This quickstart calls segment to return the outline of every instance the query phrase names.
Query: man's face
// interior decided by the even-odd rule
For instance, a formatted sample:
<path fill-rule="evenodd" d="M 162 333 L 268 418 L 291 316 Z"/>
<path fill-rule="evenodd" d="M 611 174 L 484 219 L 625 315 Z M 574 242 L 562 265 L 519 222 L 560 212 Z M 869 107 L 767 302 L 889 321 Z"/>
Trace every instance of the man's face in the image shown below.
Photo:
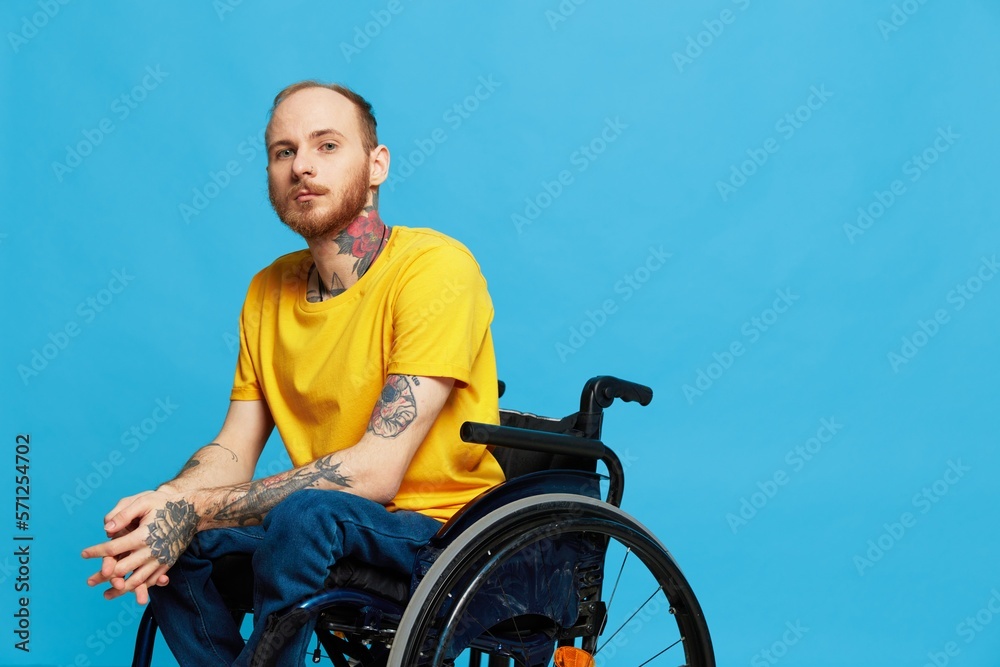
<path fill-rule="evenodd" d="M 363 149 L 361 126 L 356 107 L 348 99 L 336 92 L 325 88 L 307 88 L 294 93 L 282 102 L 274 112 L 267 130 L 269 198 L 279 218 L 294 231 L 307 239 L 341 231 L 357 216 L 370 201 L 370 174 L 369 157 Z"/>

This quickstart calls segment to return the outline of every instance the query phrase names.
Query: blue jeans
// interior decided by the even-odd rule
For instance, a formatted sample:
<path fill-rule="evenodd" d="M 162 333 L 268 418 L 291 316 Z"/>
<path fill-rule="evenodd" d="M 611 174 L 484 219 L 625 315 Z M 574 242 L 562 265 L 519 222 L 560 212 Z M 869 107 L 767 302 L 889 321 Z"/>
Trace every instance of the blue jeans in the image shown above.
<path fill-rule="evenodd" d="M 331 565 L 344 556 L 407 574 L 412 571 L 416 553 L 442 526 L 437 520 L 409 511 L 390 512 L 377 503 L 345 492 L 308 489 L 295 492 L 270 511 L 259 526 L 223 528 L 200 532 L 169 572 L 170 585 L 151 589 L 151 605 L 167 643 L 181 667 L 247 667 L 271 614 L 284 612 L 323 588 Z M 254 630 L 245 643 L 236 624 L 211 580 L 212 560 L 227 554 L 251 554 L 254 573 Z M 302 665 L 313 628 L 311 622 L 282 644 L 278 665 Z"/>

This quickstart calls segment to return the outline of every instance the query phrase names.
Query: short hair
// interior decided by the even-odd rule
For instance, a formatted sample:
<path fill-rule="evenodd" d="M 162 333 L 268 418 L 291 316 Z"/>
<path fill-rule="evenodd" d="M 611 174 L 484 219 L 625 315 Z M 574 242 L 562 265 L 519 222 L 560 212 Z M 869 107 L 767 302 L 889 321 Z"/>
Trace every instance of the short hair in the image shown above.
<path fill-rule="evenodd" d="M 287 86 L 277 94 L 269 113 L 269 119 L 280 103 L 294 93 L 304 89 L 313 88 L 324 88 L 338 93 L 346 97 L 355 105 L 362 130 L 362 145 L 365 152 L 369 153 L 379 145 L 377 134 L 377 124 L 371 104 L 359 94 L 347 87 L 336 83 L 328 84 L 313 80 L 305 80 Z"/>

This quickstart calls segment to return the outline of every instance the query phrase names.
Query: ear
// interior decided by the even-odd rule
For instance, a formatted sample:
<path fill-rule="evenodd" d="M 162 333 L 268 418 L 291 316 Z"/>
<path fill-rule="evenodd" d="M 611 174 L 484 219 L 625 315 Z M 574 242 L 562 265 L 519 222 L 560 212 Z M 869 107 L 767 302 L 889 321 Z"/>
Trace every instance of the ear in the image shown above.
<path fill-rule="evenodd" d="M 390 164 L 390 156 L 388 148 L 384 145 L 378 145 L 371 153 L 369 157 L 370 177 L 370 186 L 377 187 L 381 185 L 387 178 Z"/>

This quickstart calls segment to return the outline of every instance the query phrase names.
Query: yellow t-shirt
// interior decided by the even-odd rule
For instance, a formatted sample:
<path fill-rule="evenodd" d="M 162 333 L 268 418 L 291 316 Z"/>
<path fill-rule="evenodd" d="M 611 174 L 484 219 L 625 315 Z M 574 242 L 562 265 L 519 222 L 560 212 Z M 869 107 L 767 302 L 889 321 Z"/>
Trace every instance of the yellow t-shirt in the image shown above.
<path fill-rule="evenodd" d="M 494 351 L 489 327 L 494 313 L 480 268 L 463 244 L 432 230 L 395 226 L 387 244 L 370 269 L 346 292 L 320 303 L 306 301 L 307 274 L 313 262 L 308 249 L 282 256 L 252 279 L 241 316 L 239 357 L 231 399 L 236 400 L 265 400 L 295 467 L 358 443 L 365 431 L 388 374 L 452 377 L 456 382 L 449 398 L 411 462 L 398 493 L 387 508 L 413 510 L 444 521 L 482 491 L 504 480 L 500 467 L 486 447 L 462 442 L 458 431 L 463 420 L 498 423 L 498 390 Z"/>

